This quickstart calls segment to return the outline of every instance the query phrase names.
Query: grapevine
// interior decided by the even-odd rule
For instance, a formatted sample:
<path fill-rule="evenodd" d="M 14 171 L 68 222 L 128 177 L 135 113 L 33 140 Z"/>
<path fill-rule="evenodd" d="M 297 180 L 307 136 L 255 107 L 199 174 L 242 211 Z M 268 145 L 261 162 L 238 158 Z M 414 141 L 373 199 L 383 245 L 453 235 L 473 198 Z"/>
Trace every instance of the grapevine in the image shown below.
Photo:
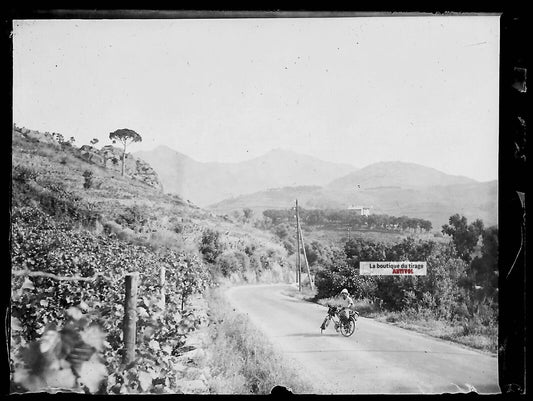
<path fill-rule="evenodd" d="M 146 247 L 130 244 L 108 236 L 74 229 L 67 224 L 57 222 L 38 210 L 29 208 L 15 208 L 12 215 L 11 257 L 12 261 L 11 344 L 10 350 L 13 390 L 18 392 L 57 389 L 94 393 L 171 393 L 176 384 L 174 366 L 187 336 L 200 323 L 192 310 L 187 309 L 187 300 L 193 293 L 201 293 L 209 284 L 209 276 L 205 266 L 197 256 L 168 250 L 157 254 Z M 139 295 L 137 307 L 137 360 L 126 367 L 122 362 L 122 320 L 124 312 L 123 276 L 130 272 L 140 272 Z M 159 269 L 165 265 L 165 305 L 162 309 Z M 85 360 L 73 363 L 72 352 L 76 355 L 85 352 Z"/>

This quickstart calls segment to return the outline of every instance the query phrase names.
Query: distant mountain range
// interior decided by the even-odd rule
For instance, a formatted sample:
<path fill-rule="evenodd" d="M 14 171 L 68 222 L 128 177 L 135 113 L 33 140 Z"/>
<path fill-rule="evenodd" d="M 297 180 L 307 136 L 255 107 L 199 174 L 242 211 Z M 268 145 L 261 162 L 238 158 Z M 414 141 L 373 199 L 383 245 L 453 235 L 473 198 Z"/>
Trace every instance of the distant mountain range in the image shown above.
<path fill-rule="evenodd" d="M 212 209 L 220 213 L 226 213 L 248 207 L 259 213 L 266 209 L 284 209 L 292 206 L 296 197 L 303 208 L 346 208 L 352 205 L 371 207 L 371 213 L 415 217 L 430 220 L 434 228 L 438 229 L 447 222 L 450 216 L 456 213 L 464 215 L 471 221 L 477 218 L 482 219 L 487 226 L 497 224 L 497 181 L 481 182 L 465 177 L 448 175 L 437 170 L 416 164 L 399 162 L 381 162 L 373 164 L 334 180 L 324 186 L 304 186 L 273 189 L 228 199 L 211 206 Z"/>
<path fill-rule="evenodd" d="M 198 205 L 204 207 L 225 199 L 264 190 L 268 188 L 284 186 L 313 185 L 325 185 L 335 179 L 357 170 L 353 165 L 326 162 L 316 158 L 290 151 L 279 149 L 272 150 L 262 156 L 246 161 L 235 163 L 198 162 L 183 154 L 164 146 L 160 146 L 151 151 L 141 151 L 134 153 L 134 156 L 142 159 L 150 164 L 158 174 L 165 192 L 176 193 Z"/>
<path fill-rule="evenodd" d="M 430 220 L 435 228 L 440 228 L 454 212 L 464 215 L 470 220 L 480 218 L 488 225 L 497 224 L 497 181 L 481 182 L 462 176 L 449 175 L 435 169 L 413 163 L 397 162 L 380 162 L 358 169 L 350 165 L 326 162 L 313 157 L 279 149 L 273 150 L 259 157 L 239 163 L 201 163 L 163 145 L 149 152 L 137 152 L 133 155 L 147 161 L 158 174 L 165 192 L 175 193 L 203 207 L 208 207 L 218 213 L 228 213 L 248 207 L 259 213 L 267 209 L 285 209 L 291 207 L 297 198 L 303 208 L 346 208 L 352 205 L 371 206 L 371 213 L 416 217 Z"/>

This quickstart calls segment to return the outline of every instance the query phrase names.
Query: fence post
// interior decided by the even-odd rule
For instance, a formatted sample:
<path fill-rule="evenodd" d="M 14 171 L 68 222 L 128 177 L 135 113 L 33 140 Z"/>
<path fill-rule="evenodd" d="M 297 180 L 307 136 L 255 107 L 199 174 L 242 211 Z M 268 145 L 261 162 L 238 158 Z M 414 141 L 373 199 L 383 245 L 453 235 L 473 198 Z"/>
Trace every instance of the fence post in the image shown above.
<path fill-rule="evenodd" d="M 136 330 L 137 310 L 136 311 L 137 305 L 138 273 L 130 273 L 125 276 L 125 293 L 124 314 L 123 335 L 124 347 L 123 362 L 126 364 L 133 362 L 135 358 Z"/>
<path fill-rule="evenodd" d="M 160 268 L 160 274 L 159 281 L 161 294 L 160 292 L 160 306 L 163 311 L 164 311 L 166 303 L 165 292 L 166 276 L 165 278 L 166 273 L 166 269 L 164 264 L 162 264 Z"/>

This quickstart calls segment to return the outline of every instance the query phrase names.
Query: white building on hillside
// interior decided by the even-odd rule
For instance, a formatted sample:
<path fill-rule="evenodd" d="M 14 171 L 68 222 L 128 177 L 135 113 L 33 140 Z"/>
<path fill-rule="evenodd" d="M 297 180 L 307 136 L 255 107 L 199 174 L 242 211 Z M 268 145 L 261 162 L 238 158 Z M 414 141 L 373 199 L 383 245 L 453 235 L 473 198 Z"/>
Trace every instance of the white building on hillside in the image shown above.
<path fill-rule="evenodd" d="M 356 205 L 352 205 L 348 207 L 348 210 L 354 210 L 356 214 L 367 216 L 371 213 L 370 212 L 371 207 L 360 206 Z"/>

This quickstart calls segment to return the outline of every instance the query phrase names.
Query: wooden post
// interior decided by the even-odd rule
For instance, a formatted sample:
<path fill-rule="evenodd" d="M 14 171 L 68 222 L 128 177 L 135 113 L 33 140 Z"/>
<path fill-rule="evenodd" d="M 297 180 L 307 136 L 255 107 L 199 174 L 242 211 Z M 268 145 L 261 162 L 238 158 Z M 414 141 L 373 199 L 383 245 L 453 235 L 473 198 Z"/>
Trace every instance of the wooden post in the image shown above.
<path fill-rule="evenodd" d="M 165 292 L 166 276 L 165 278 L 166 273 L 166 269 L 164 264 L 162 264 L 160 268 L 160 275 L 159 279 L 160 289 L 160 306 L 163 311 L 165 310 L 166 302 L 165 296 Z"/>
<path fill-rule="evenodd" d="M 138 273 L 133 273 L 125 275 L 125 297 L 124 310 L 123 333 L 124 348 L 123 361 L 126 364 L 133 362 L 135 358 L 136 330 L 137 310 L 137 300 L 138 278 Z"/>
<path fill-rule="evenodd" d="M 300 250 L 300 246 L 299 225 L 299 218 L 298 205 L 298 201 L 296 198 L 296 223 L 297 245 L 297 274 L 299 289 L 300 293 L 302 288 L 301 283 L 301 267 Z"/>
<path fill-rule="evenodd" d="M 300 226 L 299 232 L 302 246 L 305 264 L 306 264 L 307 272 L 311 288 L 313 291 L 314 287 L 313 281 L 311 277 L 310 270 L 308 262 L 306 255 L 305 246 L 303 238 L 303 235 Z"/>

